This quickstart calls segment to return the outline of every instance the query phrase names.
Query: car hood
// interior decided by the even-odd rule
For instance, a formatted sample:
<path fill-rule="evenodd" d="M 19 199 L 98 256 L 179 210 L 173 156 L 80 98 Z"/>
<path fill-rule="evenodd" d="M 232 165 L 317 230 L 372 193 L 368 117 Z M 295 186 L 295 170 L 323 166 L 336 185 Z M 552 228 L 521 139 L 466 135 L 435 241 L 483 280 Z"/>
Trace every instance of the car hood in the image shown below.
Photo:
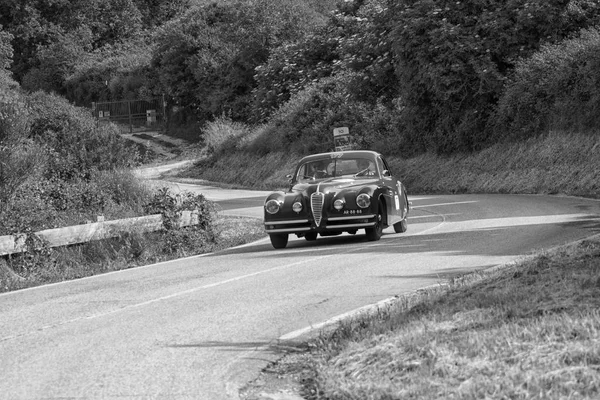
<path fill-rule="evenodd" d="M 345 191 L 359 190 L 367 186 L 377 185 L 377 178 L 367 178 L 369 179 L 361 178 L 358 179 L 354 178 L 336 178 L 334 179 L 328 179 L 320 182 L 310 183 L 298 183 L 292 187 L 291 192 L 296 193 L 304 193 L 309 195 L 317 191 L 327 194 L 328 193 L 337 193 Z"/>

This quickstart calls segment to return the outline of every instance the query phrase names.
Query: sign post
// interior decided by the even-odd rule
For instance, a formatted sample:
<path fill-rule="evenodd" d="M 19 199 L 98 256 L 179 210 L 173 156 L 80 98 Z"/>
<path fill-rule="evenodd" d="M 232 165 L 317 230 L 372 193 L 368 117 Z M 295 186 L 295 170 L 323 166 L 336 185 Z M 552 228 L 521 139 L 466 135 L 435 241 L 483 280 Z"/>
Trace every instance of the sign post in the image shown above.
<path fill-rule="evenodd" d="M 339 127 L 333 129 L 335 151 L 339 151 L 350 150 L 352 149 L 351 138 L 349 132 L 349 127 Z"/>

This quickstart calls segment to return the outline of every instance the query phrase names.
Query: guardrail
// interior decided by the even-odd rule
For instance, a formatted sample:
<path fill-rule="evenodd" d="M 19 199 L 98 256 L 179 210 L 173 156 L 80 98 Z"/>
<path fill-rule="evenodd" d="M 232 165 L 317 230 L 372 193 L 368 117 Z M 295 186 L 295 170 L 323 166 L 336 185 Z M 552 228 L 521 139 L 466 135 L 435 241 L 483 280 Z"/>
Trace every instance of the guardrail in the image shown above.
<path fill-rule="evenodd" d="M 129 233 L 134 232 L 143 233 L 157 231 L 163 228 L 163 216 L 160 214 L 116 220 L 104 221 L 103 217 L 99 217 L 97 222 L 60 228 L 50 229 L 35 232 L 35 236 L 40 239 L 43 243 L 49 247 L 57 247 L 116 237 L 124 233 Z M 27 241 L 28 238 L 26 234 L 0 236 L 0 256 L 24 252 L 28 250 Z M 181 211 L 178 220 L 179 227 L 191 226 L 199 223 L 198 211 Z"/>

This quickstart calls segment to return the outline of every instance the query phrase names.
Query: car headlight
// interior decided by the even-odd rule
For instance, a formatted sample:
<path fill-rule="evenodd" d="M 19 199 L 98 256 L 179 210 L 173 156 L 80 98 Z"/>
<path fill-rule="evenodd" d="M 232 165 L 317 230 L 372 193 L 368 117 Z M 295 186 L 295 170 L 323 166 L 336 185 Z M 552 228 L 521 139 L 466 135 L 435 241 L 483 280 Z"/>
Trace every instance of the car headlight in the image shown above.
<path fill-rule="evenodd" d="M 283 203 L 279 200 L 271 199 L 265 203 L 265 210 L 270 214 L 276 214 L 280 209 Z"/>
<path fill-rule="evenodd" d="M 357 205 L 361 208 L 366 208 L 370 206 L 371 202 L 371 198 L 368 194 L 364 193 L 357 195 L 356 201 Z"/>
<path fill-rule="evenodd" d="M 294 202 L 292 206 L 293 211 L 297 213 L 300 213 L 303 207 L 301 202 Z"/>
<path fill-rule="evenodd" d="M 343 199 L 338 199 L 334 201 L 333 205 L 336 210 L 341 210 L 344 208 L 345 202 Z"/>

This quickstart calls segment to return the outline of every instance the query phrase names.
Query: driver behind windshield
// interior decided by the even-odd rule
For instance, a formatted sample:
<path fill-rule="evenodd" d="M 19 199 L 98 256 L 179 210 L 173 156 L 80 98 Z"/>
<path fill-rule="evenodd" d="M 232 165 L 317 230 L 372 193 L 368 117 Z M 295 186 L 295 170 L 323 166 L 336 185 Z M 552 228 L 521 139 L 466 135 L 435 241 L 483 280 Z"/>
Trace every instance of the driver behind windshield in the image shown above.
<path fill-rule="evenodd" d="M 374 167 L 373 165 L 369 160 L 360 158 L 356 160 L 358 171 L 355 176 L 371 176 L 375 175 Z"/>

